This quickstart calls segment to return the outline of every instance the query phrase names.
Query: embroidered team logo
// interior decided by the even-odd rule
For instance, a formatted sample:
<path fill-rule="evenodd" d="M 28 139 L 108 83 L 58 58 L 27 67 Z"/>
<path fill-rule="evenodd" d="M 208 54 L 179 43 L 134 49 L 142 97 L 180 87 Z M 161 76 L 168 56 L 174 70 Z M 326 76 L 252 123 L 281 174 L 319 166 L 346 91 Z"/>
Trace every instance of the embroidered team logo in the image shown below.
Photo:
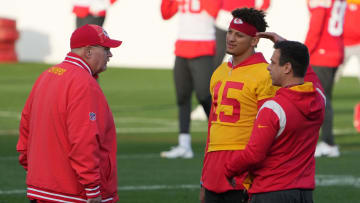
<path fill-rule="evenodd" d="M 62 75 L 66 72 L 66 69 L 65 69 L 58 67 L 53 67 L 49 69 L 48 72 L 51 73 L 61 76 Z"/>
<path fill-rule="evenodd" d="M 94 112 L 90 112 L 89 114 L 89 118 L 91 121 L 95 121 L 96 119 L 96 114 Z"/>
<path fill-rule="evenodd" d="M 108 38 L 110 38 L 107 32 L 103 29 L 104 30 L 102 30 L 104 35 Z"/>
<path fill-rule="evenodd" d="M 234 20 L 234 24 L 243 24 L 243 21 L 239 18 L 235 18 Z"/>

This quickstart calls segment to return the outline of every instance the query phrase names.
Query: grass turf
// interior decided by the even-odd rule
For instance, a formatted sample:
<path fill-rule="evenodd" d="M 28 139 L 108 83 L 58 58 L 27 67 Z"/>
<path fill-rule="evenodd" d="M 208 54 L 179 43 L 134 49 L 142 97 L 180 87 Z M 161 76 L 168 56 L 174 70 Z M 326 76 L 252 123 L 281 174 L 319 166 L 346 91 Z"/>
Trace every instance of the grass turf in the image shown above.
<path fill-rule="evenodd" d="M 100 82 L 114 115 L 116 125 L 118 129 L 118 169 L 120 202 L 130 203 L 171 202 L 177 203 L 192 202 L 198 202 L 198 191 L 199 179 L 201 171 L 203 150 L 206 138 L 206 122 L 197 121 L 192 123 L 192 140 L 196 158 L 189 160 L 168 160 L 159 158 L 159 152 L 177 143 L 177 110 L 175 104 L 175 97 L 171 70 L 121 69 L 111 68 L 100 76 Z M 17 131 L 20 113 L 33 84 L 38 75 L 49 66 L 45 64 L 25 63 L 17 64 L 0 64 L 0 161 L 0 202 L 27 202 L 24 192 L 25 188 L 25 172 L 17 162 L 17 153 L 15 149 L 17 138 Z M 350 177 L 352 183 L 348 184 L 341 183 L 328 186 L 318 186 L 314 193 L 314 200 L 319 203 L 332 202 L 359 202 L 357 193 L 360 187 L 360 163 L 358 159 L 360 152 L 360 137 L 352 126 L 353 112 L 354 105 L 360 100 L 359 83 L 355 78 L 342 78 L 336 85 L 334 91 L 333 105 L 335 114 L 334 123 L 337 144 L 339 144 L 342 154 L 341 158 L 317 158 L 317 176 L 334 176 L 342 178 Z M 197 103 L 194 98 L 193 105 Z"/>

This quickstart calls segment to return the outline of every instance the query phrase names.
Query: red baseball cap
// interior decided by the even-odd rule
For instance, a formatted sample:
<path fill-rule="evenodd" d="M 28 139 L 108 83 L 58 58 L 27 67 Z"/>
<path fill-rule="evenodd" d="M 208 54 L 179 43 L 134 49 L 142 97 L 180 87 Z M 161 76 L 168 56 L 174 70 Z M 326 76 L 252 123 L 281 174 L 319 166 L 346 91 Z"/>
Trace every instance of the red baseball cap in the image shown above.
<path fill-rule="evenodd" d="M 122 41 L 115 40 L 111 39 L 110 38 L 106 31 L 101 27 L 97 25 L 91 24 L 87 24 L 85 25 L 80 27 L 73 32 L 70 41 L 70 45 L 71 49 L 76 48 L 87 46 L 98 45 L 105 47 L 114 48 L 120 46 L 122 43 Z"/>

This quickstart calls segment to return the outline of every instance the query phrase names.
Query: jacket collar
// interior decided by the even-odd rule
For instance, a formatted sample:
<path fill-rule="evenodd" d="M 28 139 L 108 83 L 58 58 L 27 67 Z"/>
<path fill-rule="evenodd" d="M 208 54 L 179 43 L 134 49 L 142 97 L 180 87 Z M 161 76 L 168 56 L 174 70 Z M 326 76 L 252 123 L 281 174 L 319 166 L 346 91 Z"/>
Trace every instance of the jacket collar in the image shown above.
<path fill-rule="evenodd" d="M 67 62 L 75 65 L 83 69 L 88 72 L 93 76 L 92 72 L 90 68 L 90 65 L 86 62 L 78 55 L 74 53 L 70 52 L 69 52 L 65 58 L 64 62 Z"/>

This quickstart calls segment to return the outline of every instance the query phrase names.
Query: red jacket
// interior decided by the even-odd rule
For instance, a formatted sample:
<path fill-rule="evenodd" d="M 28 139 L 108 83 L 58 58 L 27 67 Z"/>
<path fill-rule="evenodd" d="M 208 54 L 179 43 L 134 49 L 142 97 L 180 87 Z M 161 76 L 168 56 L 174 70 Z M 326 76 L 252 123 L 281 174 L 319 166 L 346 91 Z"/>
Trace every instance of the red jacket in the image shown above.
<path fill-rule="evenodd" d="M 63 62 L 50 68 L 42 73 L 35 83 L 23 110 L 20 125 L 20 135 L 17 146 L 17 151 L 20 152 L 19 161 L 27 172 L 26 182 L 28 187 L 27 196 L 32 199 L 49 200 L 57 202 L 85 202 L 87 198 L 93 198 L 101 195 L 103 200 L 109 200 L 106 202 L 114 202 L 118 201 L 117 190 L 117 168 L 116 155 L 117 147 L 115 127 L 112 114 L 105 97 L 97 81 L 93 78 L 88 64 L 75 54 L 69 53 Z"/>
<path fill-rule="evenodd" d="M 328 0 L 324 1 L 314 0 L 308 0 L 308 5 L 310 12 L 310 18 L 309 27 L 306 38 L 305 43 L 309 50 L 310 58 L 310 64 L 313 66 L 338 67 L 343 61 L 344 56 L 343 27 L 344 17 L 346 6 L 346 0 Z"/>
<path fill-rule="evenodd" d="M 261 107 L 257 116 L 249 143 L 243 151 L 236 151 L 231 159 L 225 165 L 225 176 L 230 177 L 248 170 L 253 176 L 253 183 L 248 193 L 259 193 L 299 188 L 306 189 L 314 189 L 315 185 L 315 162 L 314 153 L 319 135 L 319 131 L 324 118 L 325 104 L 325 97 L 320 89 L 316 88 L 312 83 L 306 82 L 305 84 L 286 88 L 280 88 L 275 97 L 268 101 Z"/>

